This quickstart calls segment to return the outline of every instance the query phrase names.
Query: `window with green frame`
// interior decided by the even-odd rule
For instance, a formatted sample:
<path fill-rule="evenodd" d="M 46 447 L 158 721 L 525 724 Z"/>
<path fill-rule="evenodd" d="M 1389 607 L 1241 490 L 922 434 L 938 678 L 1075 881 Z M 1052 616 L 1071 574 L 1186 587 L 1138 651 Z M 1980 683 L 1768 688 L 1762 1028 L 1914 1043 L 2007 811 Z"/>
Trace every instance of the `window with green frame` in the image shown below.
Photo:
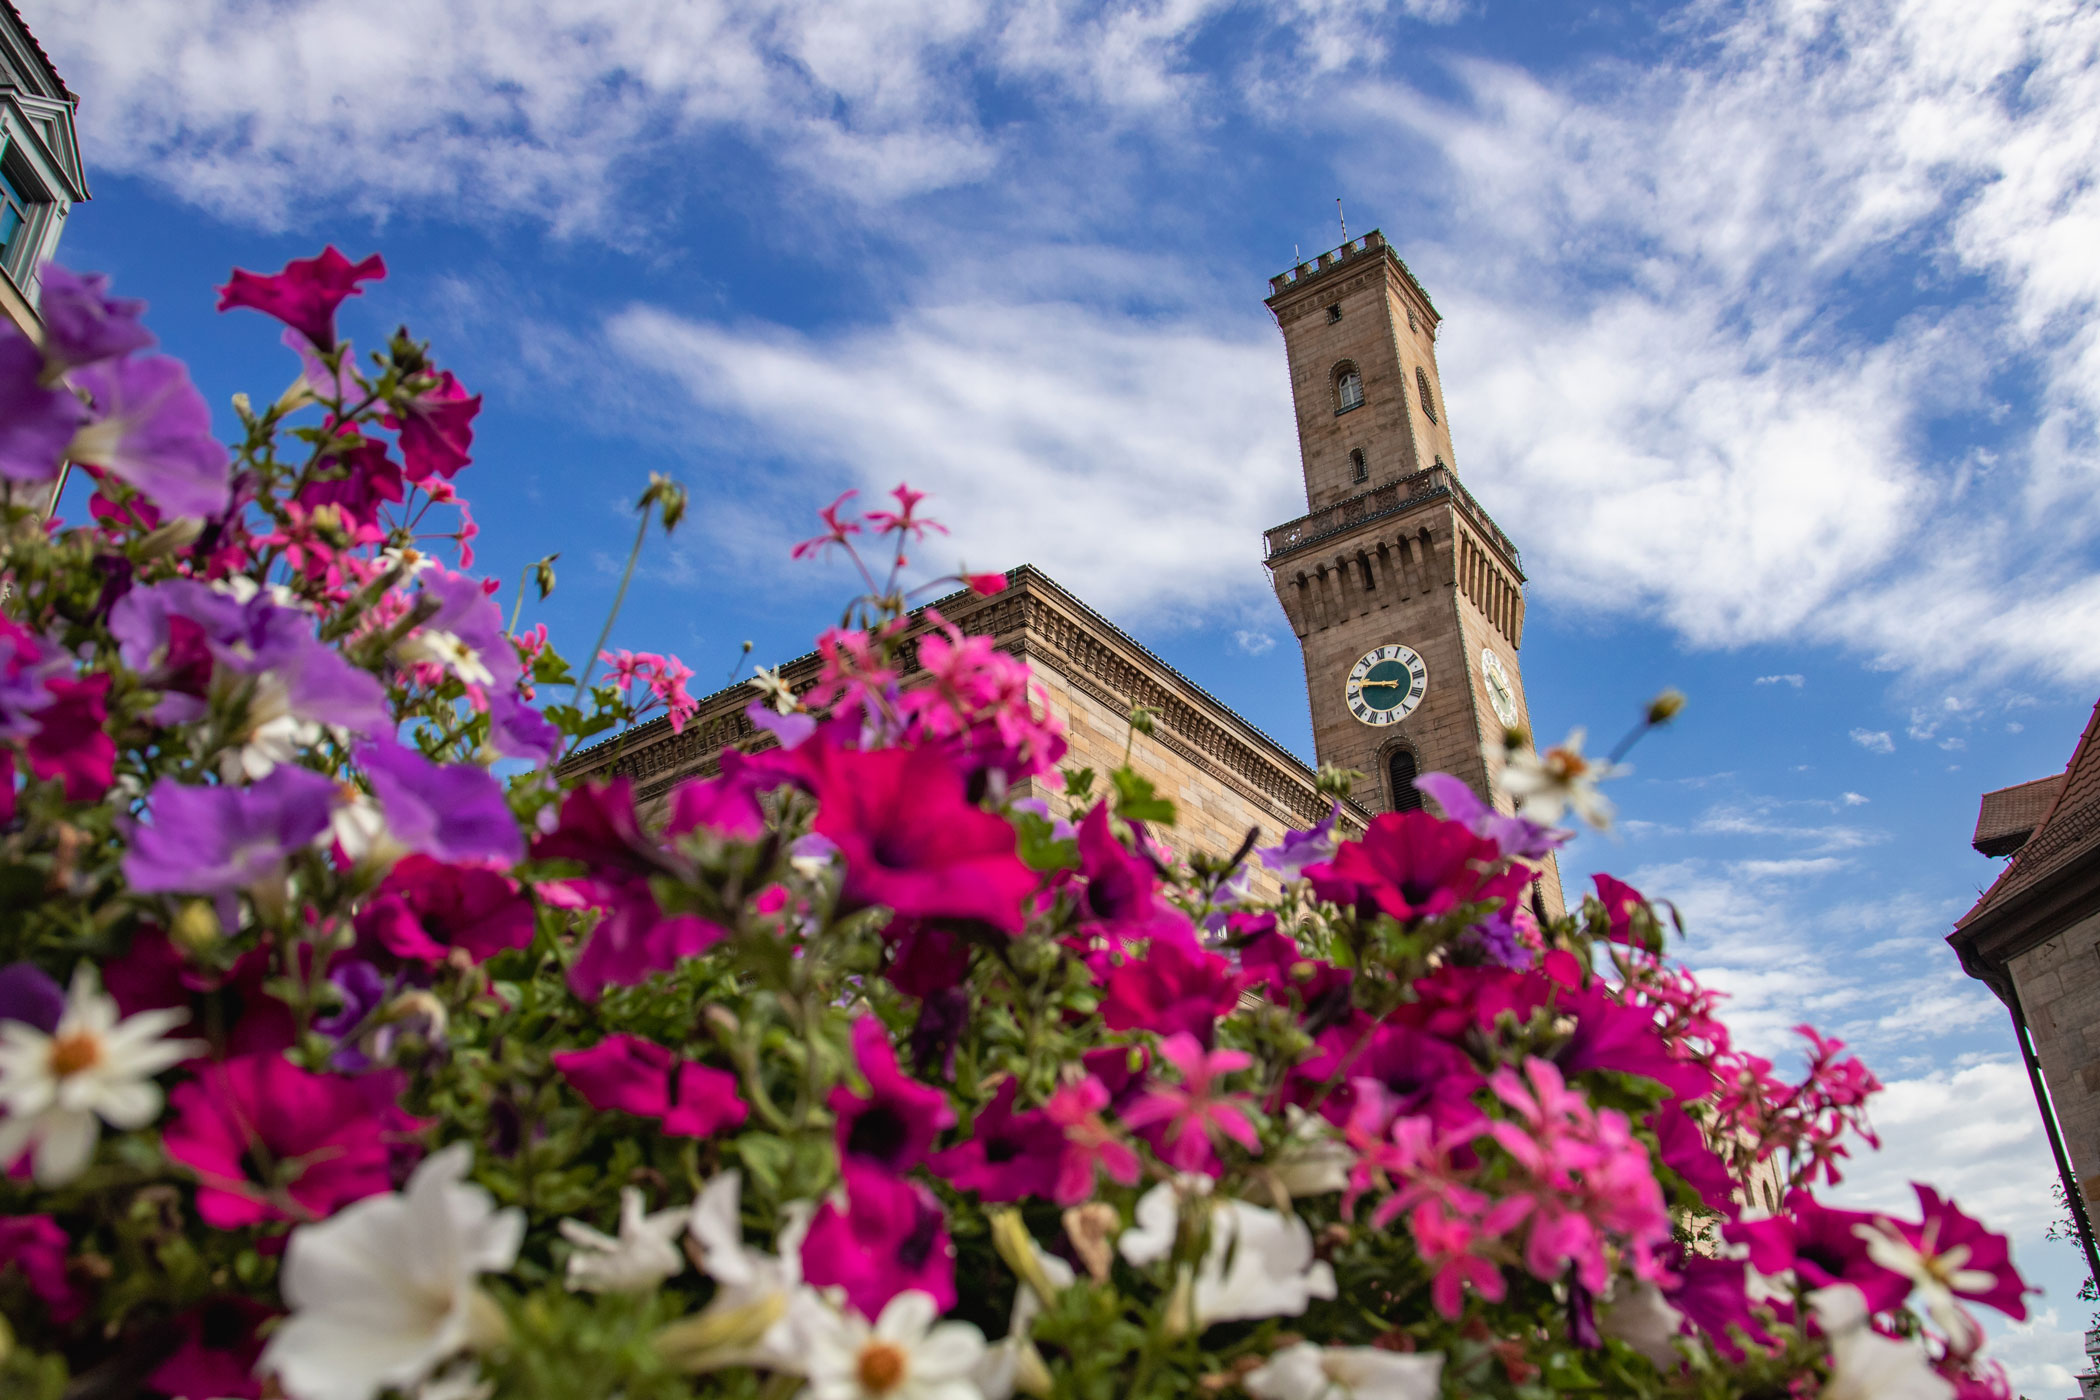
<path fill-rule="evenodd" d="M 30 193 L 31 183 L 23 179 L 11 162 L 0 160 L 0 267 L 17 276 L 21 270 L 19 264 L 33 231 L 35 206 L 39 201 Z"/>

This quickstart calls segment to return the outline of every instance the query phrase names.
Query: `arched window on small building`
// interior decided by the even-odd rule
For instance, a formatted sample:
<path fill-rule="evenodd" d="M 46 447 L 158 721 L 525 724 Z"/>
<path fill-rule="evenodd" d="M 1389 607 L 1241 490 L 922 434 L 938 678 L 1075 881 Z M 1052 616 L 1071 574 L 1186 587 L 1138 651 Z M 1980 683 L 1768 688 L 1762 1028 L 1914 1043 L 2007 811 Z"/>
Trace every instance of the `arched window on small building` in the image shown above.
<path fill-rule="evenodd" d="M 1362 483 L 1368 480 L 1368 468 L 1366 456 L 1362 449 L 1352 449 L 1349 455 L 1351 467 L 1351 479 L 1353 483 Z"/>
<path fill-rule="evenodd" d="M 1423 368 L 1417 365 L 1416 376 L 1419 396 L 1424 413 L 1433 424 L 1439 421 L 1430 383 Z"/>
<path fill-rule="evenodd" d="M 1392 750 L 1387 760 L 1391 808 L 1395 813 L 1417 810 L 1423 807 L 1423 796 L 1414 784 L 1418 772 L 1416 756 L 1412 750 L 1404 745 L 1399 745 Z"/>
<path fill-rule="evenodd" d="M 1335 387 L 1337 407 L 1336 414 L 1345 413 L 1361 406 L 1365 400 L 1361 374 L 1353 363 L 1344 362 L 1336 371 Z"/>

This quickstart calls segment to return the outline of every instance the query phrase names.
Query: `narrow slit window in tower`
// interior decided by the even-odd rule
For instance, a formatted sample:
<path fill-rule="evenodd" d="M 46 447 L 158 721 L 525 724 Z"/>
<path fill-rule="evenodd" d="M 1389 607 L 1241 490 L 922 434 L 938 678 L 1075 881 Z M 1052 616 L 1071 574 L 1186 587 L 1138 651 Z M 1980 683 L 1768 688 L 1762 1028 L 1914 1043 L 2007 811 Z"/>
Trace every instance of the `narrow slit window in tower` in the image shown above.
<path fill-rule="evenodd" d="M 1388 761 L 1392 809 L 1397 812 L 1419 810 L 1423 804 L 1423 796 L 1414 786 L 1417 770 L 1416 757 L 1409 748 L 1400 747 L 1393 750 Z"/>
<path fill-rule="evenodd" d="M 1439 422 L 1430 385 L 1424 370 L 1419 365 L 1416 370 L 1418 392 L 1425 415 L 1433 423 Z"/>
<path fill-rule="evenodd" d="M 1327 319 L 1329 323 L 1337 322 L 1342 319 L 1342 309 L 1339 303 L 1330 305 L 1327 309 Z"/>
<path fill-rule="evenodd" d="M 1365 482 L 1368 478 L 1368 469 L 1366 457 L 1362 449 L 1352 449 L 1350 453 L 1351 477 L 1352 482 L 1359 483 Z"/>
<path fill-rule="evenodd" d="M 1345 364 L 1338 372 L 1336 381 L 1337 413 L 1345 413 L 1361 406 L 1364 401 L 1362 380 L 1359 370 L 1352 364 Z"/>

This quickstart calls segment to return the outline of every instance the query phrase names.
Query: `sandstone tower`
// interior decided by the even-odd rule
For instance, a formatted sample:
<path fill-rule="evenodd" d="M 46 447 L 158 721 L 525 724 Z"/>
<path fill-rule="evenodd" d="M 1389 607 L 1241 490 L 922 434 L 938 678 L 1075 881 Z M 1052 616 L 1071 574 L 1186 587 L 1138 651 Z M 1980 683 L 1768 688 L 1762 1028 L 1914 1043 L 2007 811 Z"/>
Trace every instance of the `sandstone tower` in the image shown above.
<path fill-rule="evenodd" d="M 1439 318 L 1427 295 L 1377 230 L 1271 279 L 1268 304 L 1286 341 L 1309 513 L 1266 532 L 1265 563 L 1303 652 L 1317 758 L 1367 774 L 1356 799 L 1374 812 L 1422 805 L 1411 781 L 1421 771 L 1453 773 L 1506 811 L 1511 805 L 1493 786 L 1502 729 L 1530 722 L 1517 658 L 1524 620 L 1523 576 L 1516 548 L 1460 483 L 1434 352 Z"/>

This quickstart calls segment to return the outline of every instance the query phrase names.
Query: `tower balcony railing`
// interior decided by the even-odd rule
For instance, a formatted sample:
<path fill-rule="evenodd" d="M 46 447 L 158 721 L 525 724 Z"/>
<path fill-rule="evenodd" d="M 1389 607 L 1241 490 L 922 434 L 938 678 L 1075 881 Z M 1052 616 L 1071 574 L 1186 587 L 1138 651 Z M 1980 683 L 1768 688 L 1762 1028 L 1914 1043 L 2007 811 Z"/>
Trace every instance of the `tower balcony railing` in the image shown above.
<path fill-rule="evenodd" d="M 1398 515 L 1440 498 L 1453 500 L 1470 525 L 1506 555 L 1512 565 L 1521 571 L 1520 552 L 1446 466 L 1437 465 L 1380 485 L 1265 531 L 1265 561 L 1272 567 L 1286 557 L 1373 520 Z"/>

